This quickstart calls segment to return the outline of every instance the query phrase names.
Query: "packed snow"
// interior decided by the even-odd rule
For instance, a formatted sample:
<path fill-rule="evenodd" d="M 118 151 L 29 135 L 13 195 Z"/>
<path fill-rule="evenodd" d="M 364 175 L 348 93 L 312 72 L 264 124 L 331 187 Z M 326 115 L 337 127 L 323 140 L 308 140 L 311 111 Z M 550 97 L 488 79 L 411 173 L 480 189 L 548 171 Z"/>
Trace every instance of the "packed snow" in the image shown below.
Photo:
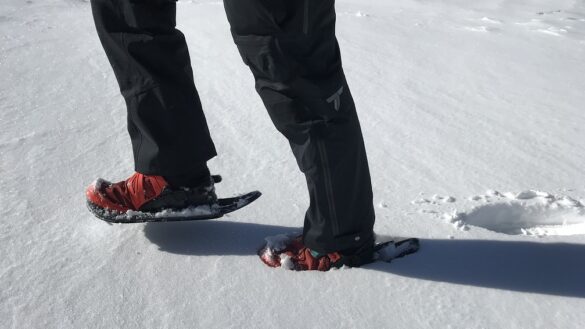
<path fill-rule="evenodd" d="M 585 0 L 337 0 L 338 34 L 345 69 L 361 120 L 373 178 L 378 238 L 420 237 L 421 251 L 388 263 L 379 262 L 360 268 L 323 273 L 283 271 L 265 266 L 255 254 L 267 237 L 300 231 L 308 202 L 305 183 L 285 140 L 276 132 L 254 89 L 253 79 L 233 44 L 221 1 L 205 0 L 178 1 L 178 26 L 187 36 L 197 85 L 219 155 L 208 164 L 225 179 L 215 187 L 222 197 L 260 189 L 264 195 L 253 204 L 221 219 L 201 222 L 109 225 L 93 217 L 85 207 L 84 188 L 99 176 L 117 182 L 133 172 L 124 101 L 95 32 L 88 0 L 1 0 L 0 11 L 0 327 L 9 328 L 582 328 L 585 316 Z"/>

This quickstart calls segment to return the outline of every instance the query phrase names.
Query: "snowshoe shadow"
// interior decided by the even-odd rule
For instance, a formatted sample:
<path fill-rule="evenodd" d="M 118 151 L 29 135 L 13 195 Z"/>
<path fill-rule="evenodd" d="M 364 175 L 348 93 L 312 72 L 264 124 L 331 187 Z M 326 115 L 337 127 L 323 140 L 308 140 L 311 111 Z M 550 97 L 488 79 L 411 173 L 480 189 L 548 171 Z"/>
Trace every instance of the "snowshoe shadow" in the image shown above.
<path fill-rule="evenodd" d="M 431 240 L 421 239 L 421 250 L 416 254 L 396 261 L 391 264 L 376 263 L 368 266 L 368 268 L 391 273 L 402 276 L 434 281 L 515 291 L 571 297 L 585 298 L 585 285 L 582 281 L 585 277 L 585 244 L 512 241 L 474 240 Z"/>
<path fill-rule="evenodd" d="M 152 242 L 158 246 L 159 250 L 171 253 L 187 255 L 256 255 L 258 249 L 262 246 L 265 237 L 295 231 L 301 232 L 303 228 L 294 228 L 290 227 L 215 220 L 208 221 L 171 222 L 159 223 L 147 223 L 144 227 L 145 236 Z"/>

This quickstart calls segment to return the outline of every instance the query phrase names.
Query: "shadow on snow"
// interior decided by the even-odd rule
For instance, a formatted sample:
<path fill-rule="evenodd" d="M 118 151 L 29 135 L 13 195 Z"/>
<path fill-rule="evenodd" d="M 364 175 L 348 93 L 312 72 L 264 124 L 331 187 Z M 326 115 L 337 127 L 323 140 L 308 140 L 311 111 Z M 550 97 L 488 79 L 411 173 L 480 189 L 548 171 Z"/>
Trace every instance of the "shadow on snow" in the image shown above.
<path fill-rule="evenodd" d="M 257 250 L 261 247 L 265 237 L 297 231 L 302 232 L 301 228 L 234 222 L 222 220 L 205 220 L 201 221 L 155 223 L 147 223 L 144 228 L 145 236 L 152 242 L 159 246 L 159 250 L 177 254 L 194 255 L 256 255 Z"/>
<path fill-rule="evenodd" d="M 573 297 L 585 298 L 585 244 L 553 243 L 533 241 L 459 240 L 441 240 L 421 239 L 421 249 L 418 253 L 389 263 L 376 263 L 365 266 L 365 269 L 380 271 L 402 276 L 433 281 L 515 291 Z M 254 255 L 263 242 L 265 237 L 295 231 L 301 232 L 301 228 L 225 221 L 198 221 L 192 222 L 149 223 L 145 225 L 144 231 L 147 238 L 159 246 L 160 250 L 172 253 L 190 255 Z"/>
<path fill-rule="evenodd" d="M 585 244 L 553 243 L 525 241 L 465 240 L 438 240 L 422 239 L 421 249 L 417 254 L 396 260 L 390 264 L 375 263 L 368 266 L 368 268 L 403 276 L 440 282 L 533 293 L 585 298 Z"/>

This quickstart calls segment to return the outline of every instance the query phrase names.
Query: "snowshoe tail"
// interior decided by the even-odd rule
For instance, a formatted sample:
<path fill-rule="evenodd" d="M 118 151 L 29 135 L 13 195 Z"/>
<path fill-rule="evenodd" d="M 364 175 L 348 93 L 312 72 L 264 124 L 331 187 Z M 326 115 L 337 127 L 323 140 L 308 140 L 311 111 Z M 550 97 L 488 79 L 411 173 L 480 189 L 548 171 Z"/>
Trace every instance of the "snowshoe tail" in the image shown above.
<path fill-rule="evenodd" d="M 420 248 L 420 243 L 419 239 L 415 238 L 408 238 L 400 240 L 384 242 L 376 244 L 374 248 L 374 260 L 381 261 L 389 262 L 394 259 L 403 257 L 410 254 L 416 253 Z"/>

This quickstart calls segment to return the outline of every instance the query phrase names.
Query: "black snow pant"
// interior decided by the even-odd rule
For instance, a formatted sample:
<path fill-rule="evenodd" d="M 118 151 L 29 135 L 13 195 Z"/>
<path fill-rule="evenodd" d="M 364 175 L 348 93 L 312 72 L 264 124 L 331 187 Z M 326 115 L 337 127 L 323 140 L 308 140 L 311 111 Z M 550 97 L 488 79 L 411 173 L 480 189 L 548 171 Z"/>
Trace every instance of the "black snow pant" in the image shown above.
<path fill-rule="evenodd" d="M 370 176 L 363 139 L 354 103 L 342 69 L 340 53 L 335 34 L 335 0 L 223 0 L 233 38 L 244 61 L 250 68 L 255 78 L 257 91 L 261 97 L 276 128 L 288 139 L 301 171 L 305 174 L 310 196 L 310 206 L 306 213 L 303 232 L 305 245 L 317 252 L 350 251 L 373 242 L 374 214 Z M 187 46 L 182 33 L 175 28 L 176 5 L 174 0 L 91 0 L 98 34 L 115 73 L 128 108 L 128 128 L 132 141 L 136 170 L 146 174 L 179 175 L 188 173 L 216 155 L 194 83 Z"/>

